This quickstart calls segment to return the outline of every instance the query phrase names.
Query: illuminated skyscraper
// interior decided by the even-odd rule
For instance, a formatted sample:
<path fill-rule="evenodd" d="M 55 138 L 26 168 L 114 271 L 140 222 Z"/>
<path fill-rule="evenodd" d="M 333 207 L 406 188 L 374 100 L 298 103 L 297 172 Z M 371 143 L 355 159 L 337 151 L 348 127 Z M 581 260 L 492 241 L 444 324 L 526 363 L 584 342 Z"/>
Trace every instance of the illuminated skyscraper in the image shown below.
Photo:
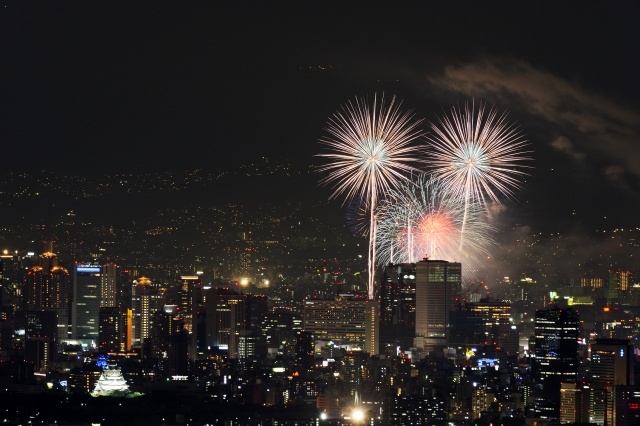
<path fill-rule="evenodd" d="M 414 328 L 415 326 L 416 278 L 416 265 L 411 263 L 403 263 L 405 264 L 387 265 L 384 270 L 380 294 L 381 306 L 381 324 L 399 324 Z"/>
<path fill-rule="evenodd" d="M 559 419 L 560 409 L 561 383 L 576 383 L 579 365 L 578 345 L 579 333 L 579 313 L 570 309 L 559 309 L 537 310 L 535 316 L 535 356 L 532 361 L 532 369 L 534 389 L 534 411 L 539 418 Z"/>
<path fill-rule="evenodd" d="M 206 312 L 206 343 L 209 349 L 214 348 L 227 349 L 229 358 L 237 359 L 239 355 L 239 343 L 240 335 L 245 332 L 246 310 L 246 295 L 236 294 L 225 289 L 212 288 L 207 290 L 205 306 Z"/>
<path fill-rule="evenodd" d="M 591 421 L 600 425 L 605 424 L 612 426 L 616 426 L 618 402 L 616 399 L 619 388 L 634 385 L 634 346 L 627 339 L 596 339 L 596 343 L 591 345 L 591 383 L 593 391 L 593 406 L 591 411 L 593 416 Z"/>
<path fill-rule="evenodd" d="M 115 307 L 100 307 L 99 316 L 98 348 L 100 353 L 124 352 L 128 350 L 128 315 L 131 311 L 130 309 Z"/>
<path fill-rule="evenodd" d="M 72 336 L 76 339 L 89 343 L 97 341 L 99 330 L 98 321 L 100 306 L 115 306 L 115 288 L 116 266 L 112 264 L 104 265 L 80 264 L 82 265 L 74 265 L 73 272 L 72 330 Z"/>
<path fill-rule="evenodd" d="M 132 291 L 132 347 L 141 347 L 144 342 L 149 339 L 150 335 L 151 322 L 153 313 L 162 309 L 164 302 L 164 295 L 159 292 L 157 288 L 153 286 L 151 280 L 142 276 L 133 282 Z"/>
<path fill-rule="evenodd" d="M 57 316 L 58 336 L 58 341 L 66 340 L 69 336 L 71 302 L 69 272 L 64 268 L 58 265 L 58 260 L 56 254 L 49 252 L 41 254 L 39 260 L 39 265 L 32 267 L 28 272 L 25 281 L 24 293 L 26 310 L 46 310 L 55 311 Z"/>
<path fill-rule="evenodd" d="M 194 312 L 198 307 L 198 299 L 202 300 L 201 290 L 202 292 L 200 277 L 196 275 L 194 276 L 181 276 L 180 307 L 181 314 L 185 324 L 185 327 L 190 334 L 193 330 Z"/>
<path fill-rule="evenodd" d="M 102 294 L 100 306 L 107 307 L 113 307 L 117 306 L 116 299 L 116 281 L 117 267 L 114 263 L 110 263 L 102 266 L 101 279 L 101 292 Z"/>
<path fill-rule="evenodd" d="M 98 321 L 101 298 L 101 282 L 102 268 L 98 265 L 74 265 L 73 270 L 73 291 L 72 314 L 72 338 L 88 341 L 87 343 L 91 343 L 91 341 L 97 341 L 99 328 Z"/>
<path fill-rule="evenodd" d="M 448 345 L 449 323 L 450 312 L 457 309 L 461 291 L 461 264 L 440 260 L 432 260 L 424 259 L 416 264 L 416 347 L 423 347 L 426 352 L 439 351 Z"/>

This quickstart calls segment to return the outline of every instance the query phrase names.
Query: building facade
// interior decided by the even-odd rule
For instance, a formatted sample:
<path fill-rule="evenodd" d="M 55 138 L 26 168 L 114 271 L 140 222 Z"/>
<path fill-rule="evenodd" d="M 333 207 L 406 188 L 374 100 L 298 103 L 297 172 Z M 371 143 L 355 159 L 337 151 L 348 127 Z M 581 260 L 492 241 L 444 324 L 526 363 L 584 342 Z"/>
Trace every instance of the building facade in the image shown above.
<path fill-rule="evenodd" d="M 448 344 L 450 321 L 450 313 L 458 308 L 461 291 L 461 263 L 438 260 L 432 260 L 424 259 L 416 264 L 416 326 L 415 330 L 416 340 L 415 345 L 429 352 L 443 350 Z"/>
<path fill-rule="evenodd" d="M 534 387 L 534 411 L 537 417 L 548 419 L 559 419 L 560 414 L 561 384 L 576 383 L 579 366 L 578 342 L 579 336 L 579 317 L 577 312 L 570 309 L 554 309 L 536 310 L 535 319 L 535 344 L 532 368 Z"/>

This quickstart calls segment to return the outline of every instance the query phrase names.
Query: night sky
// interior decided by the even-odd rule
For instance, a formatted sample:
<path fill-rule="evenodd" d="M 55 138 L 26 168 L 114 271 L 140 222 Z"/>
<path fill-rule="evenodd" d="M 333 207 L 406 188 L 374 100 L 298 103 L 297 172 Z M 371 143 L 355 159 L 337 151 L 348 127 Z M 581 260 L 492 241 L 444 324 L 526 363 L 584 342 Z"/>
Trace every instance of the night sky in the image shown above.
<path fill-rule="evenodd" d="M 640 78 L 639 2 L 508 2 L 392 2 L 378 7 L 370 3 L 280 2 L 74 2 L 5 1 L 0 8 L 1 165 L 4 171 L 54 170 L 77 174 L 216 168 L 249 162 L 263 156 L 302 165 L 320 163 L 318 140 L 329 116 L 353 96 L 396 95 L 420 118 L 432 120 L 453 105 L 474 99 L 508 110 L 532 144 L 534 167 L 516 201 L 505 201 L 494 216 L 538 230 L 640 227 Z"/>

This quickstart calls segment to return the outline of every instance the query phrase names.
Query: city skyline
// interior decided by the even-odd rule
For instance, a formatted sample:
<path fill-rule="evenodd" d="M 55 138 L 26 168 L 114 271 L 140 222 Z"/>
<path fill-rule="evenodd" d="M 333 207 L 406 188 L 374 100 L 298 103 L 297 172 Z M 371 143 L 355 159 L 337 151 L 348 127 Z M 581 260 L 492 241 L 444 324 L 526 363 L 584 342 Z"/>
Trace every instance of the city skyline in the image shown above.
<path fill-rule="evenodd" d="M 390 2 L 386 4 L 291 2 L 84 2 L 7 0 L 0 8 L 0 371 L 0 409 L 6 424 L 198 425 L 223 424 L 323 426 L 390 425 L 520 426 L 553 422 L 620 426 L 640 424 L 640 139 L 638 3 Z"/>

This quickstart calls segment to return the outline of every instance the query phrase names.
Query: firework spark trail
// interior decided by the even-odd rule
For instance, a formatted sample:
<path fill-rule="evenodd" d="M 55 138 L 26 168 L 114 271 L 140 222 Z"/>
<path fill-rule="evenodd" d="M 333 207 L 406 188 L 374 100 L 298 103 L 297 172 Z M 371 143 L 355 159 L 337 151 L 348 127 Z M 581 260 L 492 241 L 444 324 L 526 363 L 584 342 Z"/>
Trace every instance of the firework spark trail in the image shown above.
<path fill-rule="evenodd" d="M 458 201 L 459 197 L 450 191 L 448 186 L 431 177 L 424 175 L 412 181 L 407 182 L 398 189 L 389 192 L 381 202 L 377 211 L 378 221 L 377 243 L 378 251 L 377 264 L 414 262 L 423 258 L 438 256 L 438 259 L 453 261 L 465 260 L 471 267 L 465 269 L 465 275 L 471 276 L 474 264 L 478 264 L 478 256 L 482 254 L 487 255 L 490 247 L 496 245 L 493 235 L 496 231 L 494 227 L 482 221 L 484 211 L 478 203 L 471 203 L 467 208 Z M 466 231 L 462 229 L 466 209 L 467 215 Z M 464 248 L 460 251 L 459 244 L 462 239 Z"/>
<path fill-rule="evenodd" d="M 500 115 L 494 107 L 485 116 L 485 106 L 481 103 L 476 115 L 475 106 L 467 103 L 463 109 L 452 107 L 450 117 L 445 116 L 439 119 L 439 124 L 429 123 L 434 133 L 427 137 L 431 148 L 427 153 L 430 169 L 454 195 L 462 199 L 465 207 L 462 225 L 462 234 L 464 234 L 468 219 L 470 204 L 477 203 L 487 211 L 487 198 L 492 201 L 499 202 L 498 194 L 513 198 L 513 190 L 521 187 L 518 177 L 528 174 L 515 168 L 524 166 L 520 162 L 531 159 L 524 149 L 528 143 L 515 125 L 508 122 L 506 112 Z M 464 241 L 461 236 L 460 249 L 462 250 Z"/>
<path fill-rule="evenodd" d="M 400 112 L 401 101 L 397 103 L 394 96 L 387 106 L 382 95 L 379 105 L 376 95 L 371 107 L 365 98 L 356 98 L 354 103 L 350 101 L 330 118 L 326 130 L 330 136 L 319 140 L 331 151 L 317 155 L 329 159 L 329 163 L 319 168 L 319 172 L 329 172 L 320 182 L 324 184 L 333 183 L 332 198 L 345 194 L 345 200 L 350 200 L 359 195 L 369 207 L 368 297 L 373 300 L 374 294 L 376 219 L 375 212 L 379 195 L 394 188 L 405 179 L 404 174 L 415 169 L 411 164 L 417 162 L 420 152 L 418 147 L 411 144 L 424 135 L 417 127 L 422 120 L 413 120 L 412 112 Z"/>

